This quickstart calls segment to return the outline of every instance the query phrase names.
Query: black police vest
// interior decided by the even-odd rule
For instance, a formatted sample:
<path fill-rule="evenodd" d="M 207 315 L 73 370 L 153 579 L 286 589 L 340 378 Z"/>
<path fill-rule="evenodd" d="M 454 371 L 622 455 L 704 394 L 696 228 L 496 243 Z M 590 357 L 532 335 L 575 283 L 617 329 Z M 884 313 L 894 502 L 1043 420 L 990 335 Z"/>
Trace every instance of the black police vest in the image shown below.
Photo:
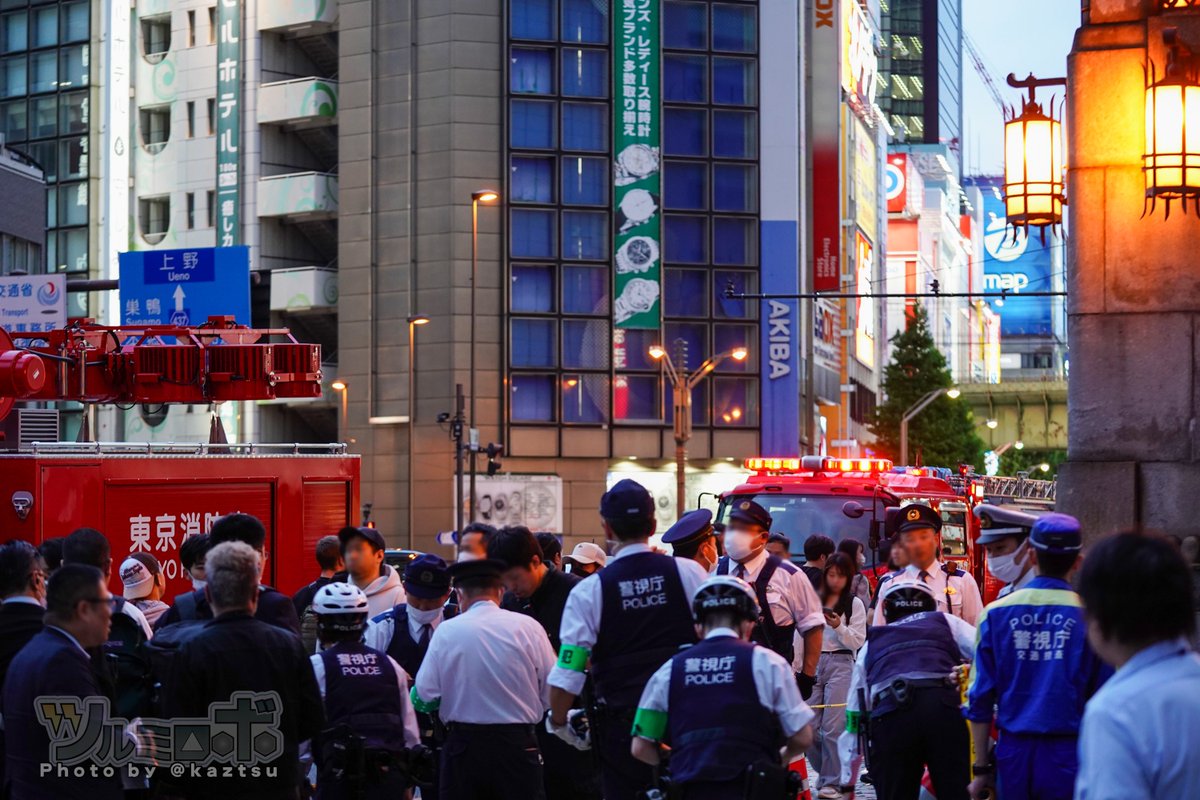
<path fill-rule="evenodd" d="M 866 662 L 867 683 L 873 696 L 879 688 L 888 686 L 898 680 L 934 680 L 947 678 L 962 661 L 961 654 L 947 621 L 941 612 L 921 612 L 883 626 L 875 626 L 869 629 L 867 639 L 868 648 Z M 878 716 L 898 708 L 899 704 L 891 692 L 886 692 L 873 705 L 872 716 Z"/>
<path fill-rule="evenodd" d="M 781 569 L 790 574 L 797 572 L 797 567 L 773 555 L 769 555 L 753 586 L 760 608 L 760 614 L 751 636 L 752 641 L 767 647 L 779 654 L 791 665 L 795 654 L 795 623 L 784 625 L 776 623 L 767 600 L 767 587 L 776 570 Z M 732 574 L 733 568 L 731 560 L 727 555 L 719 560 L 716 574 L 723 575 Z"/>
<path fill-rule="evenodd" d="M 428 649 L 428 642 L 423 647 L 412 637 L 408 623 L 407 604 L 399 604 L 388 613 L 394 621 L 393 632 L 387 648 L 387 654 L 399 664 L 414 680 Z M 446 606 L 443 610 L 442 622 L 455 616 L 456 606 Z"/>
<path fill-rule="evenodd" d="M 696 642 L 693 618 L 674 558 L 646 551 L 615 559 L 598 574 L 602 593 L 602 608 L 597 640 L 591 655 L 592 673 L 598 697 L 615 709 L 634 709 L 650 676 L 682 646 Z"/>
<path fill-rule="evenodd" d="M 364 644 L 342 642 L 321 652 L 325 673 L 325 706 L 328 728 L 344 723 L 356 734 L 365 738 L 365 748 L 395 752 L 404 750 L 404 708 L 395 671 L 385 654 Z"/>
<path fill-rule="evenodd" d="M 778 763 L 779 751 L 784 742 L 781 728 L 773 713 L 763 706 L 759 699 L 752 669 L 754 645 L 732 637 L 719 637 L 705 640 L 673 657 L 669 692 L 668 737 L 671 748 L 671 772 L 674 783 L 683 784 L 698 781 L 724 782 L 737 780 L 751 764 L 764 760 Z"/>

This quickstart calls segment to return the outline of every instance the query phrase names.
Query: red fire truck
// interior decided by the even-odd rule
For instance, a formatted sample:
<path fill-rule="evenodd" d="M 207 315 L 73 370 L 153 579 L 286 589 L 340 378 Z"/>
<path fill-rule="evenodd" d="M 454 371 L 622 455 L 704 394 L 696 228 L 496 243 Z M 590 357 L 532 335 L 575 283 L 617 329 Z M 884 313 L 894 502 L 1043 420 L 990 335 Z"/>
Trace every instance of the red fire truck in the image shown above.
<path fill-rule="evenodd" d="M 849 537 L 866 545 L 869 575 L 882 570 L 884 564 L 872 565 L 872 554 L 884 540 L 885 508 L 922 502 L 942 514 L 943 521 L 942 538 L 946 556 L 980 579 L 983 559 L 975 542 L 978 532 L 972 510 L 974 497 L 953 487 L 950 482 L 921 469 L 892 472 L 892 461 L 867 457 L 850 459 L 810 456 L 801 458 L 753 458 L 745 460 L 745 468 L 754 473 L 746 482 L 722 494 L 716 520 L 723 522 L 733 501 L 750 498 L 764 506 L 773 515 L 773 529 L 791 538 L 793 552 L 800 552 L 809 534 L 826 534 L 837 543 Z"/>
<path fill-rule="evenodd" d="M 211 444 L 65 443 L 8 438 L 0 458 L 0 531 L 36 543 L 86 525 L 106 533 L 112 547 L 114 592 L 120 590 L 117 568 L 131 552 L 150 552 L 162 563 L 168 582 L 167 599 L 191 588 L 178 559 L 178 547 L 189 537 L 207 531 L 218 517 L 237 511 L 261 518 L 268 532 L 264 581 L 290 594 L 313 579 L 315 540 L 354 522 L 359 506 L 359 456 L 346 454 L 344 445 L 225 444 L 222 432 Z M 321 395 L 320 347 L 296 342 L 286 330 L 253 330 L 234 324 L 230 318 L 213 318 L 198 328 L 97 325 L 77 320 L 26 348 L 17 348 L 0 329 L 0 419 L 10 411 L 14 399 L 75 400 L 87 403 L 195 403 Z"/>

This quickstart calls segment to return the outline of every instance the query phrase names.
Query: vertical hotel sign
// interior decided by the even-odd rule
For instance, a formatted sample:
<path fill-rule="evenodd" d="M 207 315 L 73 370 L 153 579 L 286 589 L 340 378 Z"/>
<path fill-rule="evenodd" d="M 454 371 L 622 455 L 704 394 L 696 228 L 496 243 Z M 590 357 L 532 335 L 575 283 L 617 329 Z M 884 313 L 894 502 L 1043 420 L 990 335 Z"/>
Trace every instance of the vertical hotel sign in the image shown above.
<path fill-rule="evenodd" d="M 614 325 L 620 329 L 658 329 L 660 325 L 661 248 L 660 87 L 660 0 L 620 0 L 620 13 L 614 14 L 613 190 L 614 214 Z"/>
<path fill-rule="evenodd" d="M 811 63 L 810 124 L 812 171 L 812 229 L 813 289 L 818 292 L 837 291 L 840 283 L 841 228 L 840 223 L 841 195 L 839 162 L 841 81 L 829 79 L 837 76 L 841 61 L 842 36 L 839 26 L 839 0 L 810 0 L 810 59 Z"/>
<path fill-rule="evenodd" d="M 217 96 L 216 211 L 217 245 L 223 247 L 241 244 L 240 207 L 240 165 L 242 58 L 241 36 L 242 14 L 242 0 L 219 0 L 217 18 L 218 33 L 217 44 Z"/>

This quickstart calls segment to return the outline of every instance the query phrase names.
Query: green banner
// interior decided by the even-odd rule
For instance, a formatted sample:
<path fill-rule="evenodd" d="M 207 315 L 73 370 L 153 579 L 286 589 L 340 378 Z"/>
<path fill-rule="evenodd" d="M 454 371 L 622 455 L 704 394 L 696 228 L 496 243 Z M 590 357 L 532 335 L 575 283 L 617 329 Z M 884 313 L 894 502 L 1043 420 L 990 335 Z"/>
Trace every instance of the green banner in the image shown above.
<path fill-rule="evenodd" d="M 215 222 L 217 234 L 216 244 L 223 247 L 241 244 L 240 207 L 240 158 L 242 79 L 242 47 L 241 42 L 242 0 L 219 0 L 217 14 L 217 53 L 216 172 Z"/>
<path fill-rule="evenodd" d="M 661 325 L 661 165 L 660 0 L 622 0 L 619 9 L 614 8 L 613 62 L 614 68 L 613 176 L 614 228 L 614 324 L 621 329 L 658 329 Z"/>

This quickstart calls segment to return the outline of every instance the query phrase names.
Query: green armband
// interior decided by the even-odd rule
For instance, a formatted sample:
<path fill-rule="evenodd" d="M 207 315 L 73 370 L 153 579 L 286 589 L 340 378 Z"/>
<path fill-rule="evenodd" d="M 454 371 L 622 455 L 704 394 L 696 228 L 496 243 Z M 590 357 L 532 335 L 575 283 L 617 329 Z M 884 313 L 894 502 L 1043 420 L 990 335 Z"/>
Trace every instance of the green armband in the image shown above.
<path fill-rule="evenodd" d="M 410 698 L 415 710 L 421 713 L 430 714 L 438 710 L 440 703 L 440 699 L 431 702 L 427 702 L 421 699 L 418 694 L 415 685 L 410 692 Z"/>
<path fill-rule="evenodd" d="M 846 722 L 845 729 L 847 733 L 855 734 L 859 733 L 862 712 L 848 710 L 846 713 Z"/>
<path fill-rule="evenodd" d="M 584 672 L 586 668 L 590 654 L 589 650 L 579 646 L 566 644 L 562 644 L 557 664 L 561 668 L 573 671 Z"/>
<path fill-rule="evenodd" d="M 658 742 L 662 739 L 666 731 L 667 723 L 667 712 L 641 708 L 637 708 L 631 734 L 635 736 Z"/>

